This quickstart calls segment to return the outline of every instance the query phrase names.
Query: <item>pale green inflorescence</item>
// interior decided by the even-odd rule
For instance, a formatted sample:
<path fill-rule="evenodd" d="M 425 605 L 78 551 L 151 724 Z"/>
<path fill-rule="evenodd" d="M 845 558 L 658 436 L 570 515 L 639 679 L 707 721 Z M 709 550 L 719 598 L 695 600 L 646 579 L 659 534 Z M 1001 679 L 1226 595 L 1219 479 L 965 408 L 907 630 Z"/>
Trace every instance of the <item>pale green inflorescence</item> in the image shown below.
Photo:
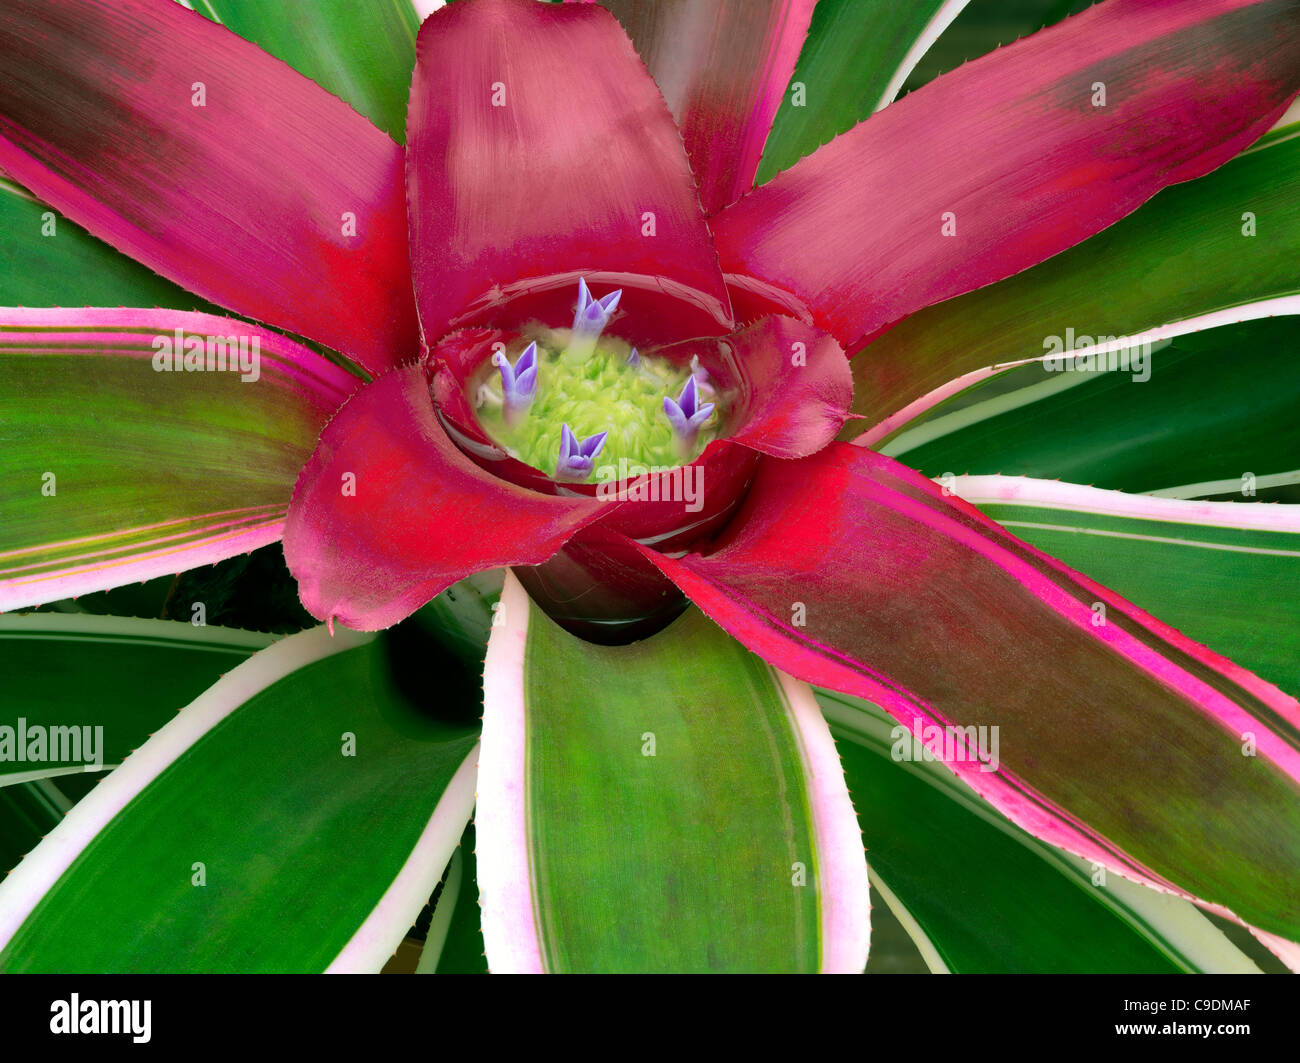
<path fill-rule="evenodd" d="M 532 338 L 538 343 L 537 391 L 528 410 L 506 422 L 500 373 L 489 363 L 473 394 L 477 415 L 487 434 L 514 457 L 552 476 L 555 472 L 562 426 L 566 423 L 580 440 L 607 431 L 606 443 L 596 459 L 592 483 L 621 477 L 624 470 L 639 466 L 669 469 L 694 460 L 717 435 L 723 412 L 720 404 L 688 446 L 680 441 L 664 411 L 664 398 L 677 398 L 693 372 L 689 365 L 676 365 L 663 358 L 641 355 L 629 364 L 632 347 L 617 338 L 602 336 L 589 354 L 581 349 L 568 330 L 557 330 L 519 340 L 506 353 L 513 363 Z M 711 401 L 719 402 L 710 390 L 706 391 Z"/>

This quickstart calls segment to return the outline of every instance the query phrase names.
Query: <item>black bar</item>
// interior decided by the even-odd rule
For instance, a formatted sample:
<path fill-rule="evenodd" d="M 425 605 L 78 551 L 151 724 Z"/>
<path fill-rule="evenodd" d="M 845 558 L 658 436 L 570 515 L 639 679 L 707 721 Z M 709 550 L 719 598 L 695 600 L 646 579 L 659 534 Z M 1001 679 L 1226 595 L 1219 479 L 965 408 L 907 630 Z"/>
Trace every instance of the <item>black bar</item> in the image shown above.
<path fill-rule="evenodd" d="M 676 1052 L 715 1039 L 734 1048 L 755 1038 L 769 1051 L 786 1042 L 810 1059 L 827 1051 L 878 1056 L 892 1045 L 930 1053 L 941 1047 L 1035 1048 L 1176 1047 L 1180 1052 L 1197 1042 L 1221 1052 L 1243 1042 L 1253 1048 L 1290 1045 L 1295 1023 L 1296 985 L 1284 976 L 883 976 L 811 978 L 590 977 L 537 979 L 424 976 L 9 975 L 0 980 L 0 1017 L 7 1057 L 23 1048 L 123 1046 L 131 1051 L 174 1048 L 237 1049 L 269 1044 L 342 1051 L 405 1044 L 439 1054 L 529 1042 L 548 1055 L 605 1051 L 619 1043 Z M 131 1016 L 120 1005 L 104 1009 L 99 1001 L 135 1001 L 138 1020 L 149 1002 L 147 1042 L 127 1033 L 52 1032 L 70 1019 L 74 993 L 80 1014 L 76 1025 Z"/>

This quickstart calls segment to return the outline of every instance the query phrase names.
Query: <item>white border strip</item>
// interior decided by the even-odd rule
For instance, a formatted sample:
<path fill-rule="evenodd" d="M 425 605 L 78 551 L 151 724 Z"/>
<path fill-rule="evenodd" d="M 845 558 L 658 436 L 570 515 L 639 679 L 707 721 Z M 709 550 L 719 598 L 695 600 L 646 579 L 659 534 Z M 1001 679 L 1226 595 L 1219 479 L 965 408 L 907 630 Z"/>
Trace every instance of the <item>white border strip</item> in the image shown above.
<path fill-rule="evenodd" d="M 90 843 L 142 791 L 204 735 L 258 693 L 301 667 L 368 643 L 376 636 L 338 627 L 334 638 L 322 626 L 282 639 L 231 670 L 161 728 L 75 807 L 0 884 L 0 950 L 6 946 L 40 901 Z"/>
<path fill-rule="evenodd" d="M 1156 890 L 1118 875 L 1109 875 L 1102 886 L 1093 885 L 1094 863 L 1058 849 L 1057 855 L 1062 863 L 1070 866 L 1086 889 L 1096 890 L 1100 901 L 1122 918 L 1136 919 L 1139 931 L 1151 945 L 1177 961 L 1190 964 L 1200 973 L 1223 974 L 1262 974 L 1262 970 L 1192 903 L 1176 895 Z"/>
<path fill-rule="evenodd" d="M 902 903 L 897 896 L 880 878 L 878 872 L 872 870 L 870 874 L 871 885 L 880 894 L 886 906 L 902 926 L 909 938 L 920 954 L 931 974 L 947 974 L 951 972 L 931 940 L 910 912 Z"/>
<path fill-rule="evenodd" d="M 411 0 L 417 17 L 421 22 L 434 12 L 445 6 L 446 0 Z"/>
<path fill-rule="evenodd" d="M 460 892 L 464 874 L 465 860 L 462 849 L 458 848 L 453 854 L 448 864 L 442 889 L 430 921 L 424 946 L 421 951 L 415 970 L 417 974 L 435 974 L 446 943 L 455 909 L 460 902 Z"/>
<path fill-rule="evenodd" d="M 818 892 L 821 923 L 822 973 L 862 974 L 867 963 L 870 940 L 870 886 L 863 838 L 837 751 L 827 723 L 809 685 L 773 668 L 789 708 L 808 774 L 808 791 L 816 843 Z"/>
<path fill-rule="evenodd" d="M 0 788 L 30 782 L 37 782 L 54 778 L 61 776 L 91 772 L 109 772 L 119 766 L 114 763 L 106 763 L 101 765 L 87 764 L 41 770 L 35 770 L 12 773 L 0 774 Z"/>
<path fill-rule="evenodd" d="M 1101 354 L 1146 342 L 1154 343 L 1205 329 L 1271 317 L 1300 314 L 1300 293 L 1235 306 L 1159 326 L 1075 353 Z M 935 406 L 979 382 L 1007 369 L 1060 356 L 1054 353 L 1000 363 L 970 372 L 956 378 L 910 403 L 852 440 L 855 445 L 872 446 Z"/>
<path fill-rule="evenodd" d="M 1209 481 L 1160 489 L 1146 493 L 1154 496 L 1184 499 L 1195 499 L 1207 495 L 1231 493 L 1239 493 L 1243 485 L 1241 477 L 1233 479 Z M 1270 488 L 1300 484 L 1300 469 L 1281 473 L 1261 475 L 1255 478 L 1255 488 Z"/>
<path fill-rule="evenodd" d="M 174 647 L 179 643 L 197 643 L 196 649 L 263 649 L 284 636 L 216 626 L 198 626 L 182 621 L 107 616 L 85 613 L 0 613 L 0 639 L 18 636 L 83 641 L 112 642 Z"/>
<path fill-rule="evenodd" d="M 872 111 L 879 111 L 892 103 L 908 77 L 928 50 L 968 4 L 970 0 L 947 0 L 940 7 L 907 52 Z"/>
<path fill-rule="evenodd" d="M 1050 377 L 1037 383 L 1017 388 L 991 398 L 973 402 L 954 412 L 930 418 L 913 427 L 904 429 L 879 448 L 881 453 L 891 456 L 902 454 L 945 436 L 1011 411 L 1037 402 L 1085 383 L 1094 378 L 1094 374 L 1067 371 Z"/>
<path fill-rule="evenodd" d="M 1052 480 L 996 475 L 962 475 L 945 482 L 953 493 L 972 505 L 1002 503 L 1066 511 L 1212 527 L 1292 533 L 1300 532 L 1300 504 L 1203 501 L 1127 493 Z"/>
<path fill-rule="evenodd" d="M 449 864 L 473 812 L 479 748 L 477 743 L 455 772 L 406 862 L 369 915 L 324 973 L 378 973 L 397 950 L 409 928 L 414 924 Z M 454 905 L 456 897 L 446 898 Z"/>
<path fill-rule="evenodd" d="M 4 193 L 11 194 L 28 201 L 39 204 L 41 201 L 29 193 L 23 187 L 12 182 L 5 176 L 3 171 L 0 171 L 0 193 Z"/>
<path fill-rule="evenodd" d="M 484 664 L 484 714 L 478 770 L 479 799 L 475 818 L 482 933 L 490 969 L 497 973 L 545 973 L 545 967 L 536 921 L 529 853 L 526 796 L 526 726 L 523 682 L 526 645 L 531 603 L 514 573 L 506 572 L 498 615 L 504 614 L 504 623 L 491 631 Z"/>
<path fill-rule="evenodd" d="M 1300 550 L 1292 550 L 1252 547 L 1172 537 L 1158 536 L 1085 527 L 1011 520 L 1003 520 L 997 522 L 1007 528 L 1023 528 L 1064 532 L 1120 539 L 1141 541 L 1228 552 L 1300 558 Z"/>

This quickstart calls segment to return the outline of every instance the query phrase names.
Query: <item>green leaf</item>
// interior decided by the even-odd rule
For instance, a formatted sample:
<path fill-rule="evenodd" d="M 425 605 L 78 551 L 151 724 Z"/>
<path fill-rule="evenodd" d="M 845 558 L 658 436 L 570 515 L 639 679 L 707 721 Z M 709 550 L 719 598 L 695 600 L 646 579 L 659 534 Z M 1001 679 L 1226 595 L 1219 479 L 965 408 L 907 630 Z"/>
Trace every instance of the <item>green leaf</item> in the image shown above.
<path fill-rule="evenodd" d="M 277 540 L 296 478 L 313 451 L 321 427 L 355 387 L 357 379 L 305 348 L 275 333 L 226 318 L 166 310 L 75 309 L 47 310 L 0 309 L 0 508 L 6 516 L 0 536 L 0 610 L 11 610 L 171 573 L 238 554 Z M 177 328 L 191 337 L 239 337 L 249 356 L 258 343 L 255 371 L 159 372 L 158 342 L 172 343 Z"/>
<path fill-rule="evenodd" d="M 475 729 L 429 718 L 398 684 L 387 639 L 318 628 L 281 640 L 235 669 L 180 713 L 80 802 L 0 886 L 0 969 L 14 971 L 273 971 L 380 970 L 426 902 L 460 838 L 474 801 Z"/>
<path fill-rule="evenodd" d="M 404 141 L 406 107 L 415 59 L 415 43 L 419 22 L 411 0 L 281 0 L 194 0 L 186 4 L 279 58 L 355 108 L 400 143 Z"/>
<path fill-rule="evenodd" d="M 1130 371 L 1045 373 L 1040 362 L 1020 367 L 976 385 L 939 416 L 912 426 L 879 449 L 932 476 L 954 473 L 998 473 L 1064 480 L 1124 491 L 1195 497 L 1258 490 L 1300 482 L 1300 425 L 1294 411 L 1300 395 L 1300 318 L 1285 315 L 1187 334 L 1152 349 L 1148 380 Z"/>
<path fill-rule="evenodd" d="M 621 647 L 592 646 L 568 634 L 535 608 L 513 575 L 507 578 L 501 601 L 505 624 L 493 629 L 485 670 L 484 729 L 476 823 L 483 934 L 493 971 L 862 971 L 867 955 L 867 877 L 861 839 L 831 739 L 807 687 L 775 672 L 692 609 L 652 639 Z"/>
<path fill-rule="evenodd" d="M 1257 969 L 1193 904 L 1129 882 L 1037 840 L 1001 816 L 939 761 L 923 759 L 921 748 L 887 713 L 868 702 L 820 689 L 816 693 L 835 736 L 872 860 L 872 873 L 889 885 L 880 892 L 908 929 L 933 971 L 1015 973 L 1169 973 L 1181 971 L 1237 972 Z M 896 762 L 895 753 L 913 758 Z"/>
<path fill-rule="evenodd" d="M 821 0 L 817 6 L 788 91 L 773 122 L 755 182 L 761 184 L 891 102 L 925 50 L 963 8 L 968 0 L 914 0 L 905 4 L 890 0 Z M 800 84 L 804 91 L 794 94 Z"/>
<path fill-rule="evenodd" d="M 1137 497 L 1048 481 L 978 476 L 953 478 L 950 489 L 1035 546 L 1089 576 L 1191 637 L 1295 696 L 1300 696 L 1300 596 L 1277 591 L 1300 584 L 1300 505 L 1194 502 L 1176 499 Z"/>
<path fill-rule="evenodd" d="M 1292 133 L 1270 138 L 1266 146 L 1252 148 L 1202 179 L 1165 188 L 1135 212 L 1080 245 L 1005 280 L 920 311 L 882 335 L 854 357 L 855 411 L 867 417 L 864 439 L 876 447 L 925 411 L 944 412 L 933 392 L 954 393 L 976 381 L 958 379 L 993 366 L 1046 356 L 1052 336 L 1064 340 L 1070 328 L 1078 336 L 1141 339 L 1146 330 L 1183 323 L 1163 331 L 1171 335 L 1243 319 L 1246 307 L 1256 303 L 1259 315 L 1288 311 L 1257 306 L 1264 301 L 1300 294 L 1300 276 L 1294 266 L 1300 254 L 1300 214 L 1293 206 L 1300 194 L 1300 125 Z M 1243 217 L 1252 215 L 1255 236 L 1242 235 L 1252 224 Z M 856 425 L 845 436 L 859 436 L 864 425 Z M 1163 371 L 1156 351 L 1153 376 Z"/>
<path fill-rule="evenodd" d="M 78 614 L 0 614 L 0 674 L 4 674 L 6 693 L 0 715 L 0 786 L 73 772 L 111 769 L 222 675 L 274 640 L 271 635 L 166 621 L 129 619 Z"/>
<path fill-rule="evenodd" d="M 1097 0 L 971 0 L 921 58 L 899 92 L 900 97 L 973 59 L 979 58 L 1090 7 Z"/>
<path fill-rule="evenodd" d="M 103 242 L 37 200 L 16 185 L 0 177 L 0 306 L 161 306 L 187 310 L 215 311 L 211 304 L 167 280 Z"/>

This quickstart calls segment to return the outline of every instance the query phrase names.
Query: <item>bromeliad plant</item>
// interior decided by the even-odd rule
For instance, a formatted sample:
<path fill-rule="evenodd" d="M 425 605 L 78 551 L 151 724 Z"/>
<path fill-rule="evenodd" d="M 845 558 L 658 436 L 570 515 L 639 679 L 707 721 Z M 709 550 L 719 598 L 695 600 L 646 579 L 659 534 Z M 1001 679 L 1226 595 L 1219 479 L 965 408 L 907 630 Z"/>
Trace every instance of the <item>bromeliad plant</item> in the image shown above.
<path fill-rule="evenodd" d="M 1132 586 L 1137 554 L 1080 552 L 1076 541 L 1157 545 L 1213 592 L 1213 559 L 1295 567 L 1296 507 L 1180 501 L 1035 479 L 929 478 L 886 455 L 1032 404 L 1085 383 L 963 392 L 992 365 L 1041 358 L 1044 335 L 1092 324 L 1148 342 L 1231 320 L 1295 311 L 1295 231 L 1277 210 L 1267 251 L 1245 241 L 1209 284 L 1192 275 L 1218 234 L 1188 211 L 1173 282 L 1086 309 L 1089 247 L 1125 253 L 1170 184 L 1196 179 L 1197 196 L 1263 212 L 1277 190 L 1231 162 L 1279 121 L 1300 85 L 1300 6 L 1290 0 L 1110 0 L 948 74 L 886 108 L 910 67 L 962 4 L 685 1 L 675 4 L 459 0 L 421 25 L 401 146 L 346 104 L 237 34 L 271 42 L 394 131 L 404 126 L 386 86 L 406 18 L 391 5 L 210 4 L 238 33 L 166 0 L 4 0 L 0 5 L 0 165 L 59 242 L 67 219 L 240 319 L 189 309 L 0 309 L 4 521 L 0 605 L 8 612 L 214 562 L 280 540 L 305 607 L 325 625 L 277 642 L 219 629 L 46 614 L 6 617 L 0 636 L 21 651 L 5 716 L 23 716 L 15 785 L 75 768 L 84 758 L 57 728 L 102 725 L 99 760 L 116 769 L 17 866 L 0 889 L 0 964 L 9 969 L 378 969 L 441 880 L 421 966 L 431 970 L 477 910 L 491 970 L 863 970 L 868 952 L 867 832 L 875 885 L 935 968 L 1134 969 L 1235 969 L 1250 963 L 1181 897 L 1246 927 L 1290 965 L 1300 960 L 1300 711 L 1294 698 L 1003 528 L 1035 533 Z M 412 623 L 485 655 L 482 727 L 412 712 L 441 679 L 396 667 Z M 46 657 L 110 646 L 141 680 L 128 699 L 54 679 Z M 1026 332 L 966 342 L 1050 272 Z M 1278 662 L 1227 625 L 1206 635 L 1273 677 Z M 843 131 L 835 83 L 880 113 Z M 967 307 L 973 324 L 924 331 L 925 315 Z M 473 810 L 476 851 L 456 850 Z M 480 574 L 507 568 L 499 599 Z M 360 58 L 329 48 L 365 38 Z M 1286 128 L 1251 151 L 1289 144 Z"/>

